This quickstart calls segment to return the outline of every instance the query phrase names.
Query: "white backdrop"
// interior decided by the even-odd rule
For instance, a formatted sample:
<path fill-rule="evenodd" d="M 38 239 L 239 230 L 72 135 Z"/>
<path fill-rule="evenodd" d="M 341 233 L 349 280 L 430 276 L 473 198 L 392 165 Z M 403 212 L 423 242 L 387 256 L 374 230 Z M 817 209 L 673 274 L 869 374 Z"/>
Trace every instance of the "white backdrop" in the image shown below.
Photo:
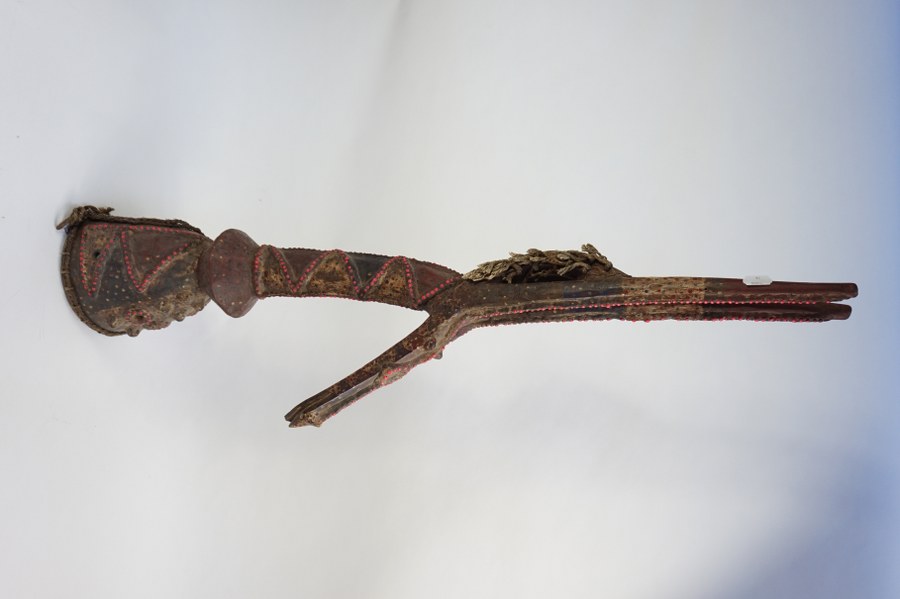
<path fill-rule="evenodd" d="M 622 2 L 254 1 L 63 2 L 1 0 L 0 5 L 0 232 L 2 359 L 0 363 L 0 595 L 7 597 L 355 597 L 880 598 L 900 596 L 900 527 L 897 442 L 900 147 L 900 5 L 895 2 Z M 79 322 L 66 304 L 56 269 L 63 236 L 52 225 L 80 203 L 114 206 L 119 215 L 185 219 L 214 237 L 224 228 L 240 227 L 260 243 L 402 254 L 465 269 L 528 247 L 573 248 L 590 241 L 631 275 L 770 276 L 783 280 L 857 281 L 861 291 L 850 321 L 813 325 L 734 323 L 590 323 L 477 330 L 449 346 L 444 357 L 365 399 L 319 429 L 288 429 L 281 417 L 289 408 L 368 361 L 421 322 L 420 312 L 348 301 L 270 299 L 236 321 L 212 306 L 182 324 L 134 338 L 102 338 Z"/>

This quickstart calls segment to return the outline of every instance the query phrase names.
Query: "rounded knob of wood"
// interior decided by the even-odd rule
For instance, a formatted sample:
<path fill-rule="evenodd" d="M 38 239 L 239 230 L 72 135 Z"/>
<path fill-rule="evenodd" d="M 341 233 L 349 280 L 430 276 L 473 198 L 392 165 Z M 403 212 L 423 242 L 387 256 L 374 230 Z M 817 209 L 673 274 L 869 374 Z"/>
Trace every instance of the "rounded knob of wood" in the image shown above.
<path fill-rule="evenodd" d="M 258 299 L 253 288 L 253 262 L 254 256 L 259 247 L 246 233 L 235 229 L 229 229 L 220 234 L 200 258 L 197 271 L 198 284 L 226 314 L 235 318 L 243 316 L 251 309 Z"/>

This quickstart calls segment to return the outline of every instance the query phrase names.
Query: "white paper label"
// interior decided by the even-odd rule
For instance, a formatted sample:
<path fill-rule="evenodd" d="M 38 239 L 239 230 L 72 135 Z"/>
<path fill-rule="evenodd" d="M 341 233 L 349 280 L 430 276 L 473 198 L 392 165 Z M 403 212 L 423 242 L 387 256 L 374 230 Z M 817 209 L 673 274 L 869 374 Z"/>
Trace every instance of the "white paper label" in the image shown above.
<path fill-rule="evenodd" d="M 767 276 L 761 275 L 754 275 L 752 276 L 748 276 L 743 279 L 743 284 L 750 286 L 763 286 L 771 284 L 773 282 L 771 278 Z"/>

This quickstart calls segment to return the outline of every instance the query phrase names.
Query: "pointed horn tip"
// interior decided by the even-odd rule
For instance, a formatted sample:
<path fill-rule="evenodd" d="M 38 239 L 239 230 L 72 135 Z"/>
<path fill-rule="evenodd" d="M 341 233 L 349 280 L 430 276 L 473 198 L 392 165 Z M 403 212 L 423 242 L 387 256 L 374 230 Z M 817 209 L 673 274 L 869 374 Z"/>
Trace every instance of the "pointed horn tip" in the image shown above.
<path fill-rule="evenodd" d="M 304 414 L 302 413 L 295 415 L 291 412 L 286 415 L 285 418 L 289 423 L 289 428 L 297 428 L 307 426 L 312 426 L 318 428 L 321 426 L 322 422 L 309 414 Z"/>
<path fill-rule="evenodd" d="M 66 229 L 67 233 L 70 228 L 74 227 L 94 215 L 109 215 L 114 209 L 110 207 L 98 207 L 90 205 L 76 206 L 64 220 L 55 225 L 57 230 Z"/>

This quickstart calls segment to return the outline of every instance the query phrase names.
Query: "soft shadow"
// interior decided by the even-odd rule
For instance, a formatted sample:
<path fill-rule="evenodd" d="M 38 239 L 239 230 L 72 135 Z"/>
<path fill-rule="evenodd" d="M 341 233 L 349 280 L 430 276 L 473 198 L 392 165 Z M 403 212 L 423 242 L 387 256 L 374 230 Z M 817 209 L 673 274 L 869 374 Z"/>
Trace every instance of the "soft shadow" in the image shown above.
<path fill-rule="evenodd" d="M 833 521 L 825 523 L 814 533 L 790 546 L 781 549 L 758 571 L 735 583 L 732 588 L 706 595 L 706 599 L 791 599 L 806 598 L 827 599 L 883 599 L 888 596 L 888 572 L 892 562 L 886 537 L 889 527 L 890 511 L 886 472 L 873 463 L 867 468 L 861 468 L 848 478 L 843 489 L 837 490 L 835 494 L 842 495 Z"/>

